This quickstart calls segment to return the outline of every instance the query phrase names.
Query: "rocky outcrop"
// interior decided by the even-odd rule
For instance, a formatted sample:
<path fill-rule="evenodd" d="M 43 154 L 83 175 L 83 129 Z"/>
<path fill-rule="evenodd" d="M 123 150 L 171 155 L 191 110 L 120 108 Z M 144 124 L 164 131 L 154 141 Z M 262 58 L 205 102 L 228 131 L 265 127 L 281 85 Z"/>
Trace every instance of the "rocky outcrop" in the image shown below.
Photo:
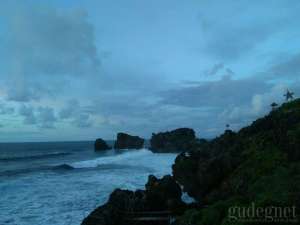
<path fill-rule="evenodd" d="M 125 133 L 118 133 L 117 135 L 117 139 L 114 145 L 114 148 L 117 149 L 139 149 L 143 148 L 144 144 L 144 139 L 137 136 L 133 136 Z"/>
<path fill-rule="evenodd" d="M 165 176 L 161 179 L 157 179 L 154 175 L 150 175 L 148 179 L 148 181 L 145 186 L 146 188 L 146 199 L 147 207 L 151 210 L 170 210 L 175 212 L 181 209 L 185 206 L 181 199 L 182 192 L 180 187 L 173 178 L 172 176 L 168 175 Z"/>
<path fill-rule="evenodd" d="M 97 151 L 107 150 L 111 149 L 111 147 L 107 145 L 107 144 L 103 139 L 99 138 L 98 140 L 97 138 L 94 144 L 94 148 L 96 152 Z"/>
<path fill-rule="evenodd" d="M 145 186 L 147 190 L 141 190 L 133 191 L 117 189 L 111 194 L 107 203 L 101 206 L 96 209 L 87 217 L 86 217 L 82 223 L 82 225 L 113 225 L 130 224 L 130 221 L 126 220 L 127 213 L 131 213 L 144 211 L 151 212 L 151 211 L 170 210 L 175 213 L 182 212 L 186 206 L 181 200 L 181 190 L 179 186 L 173 178 L 169 175 L 162 178 L 158 179 L 154 176 L 150 175 L 147 183 Z"/>
<path fill-rule="evenodd" d="M 180 152 L 188 150 L 192 148 L 196 142 L 196 138 L 194 130 L 189 128 L 180 128 L 170 131 L 157 133 L 157 134 L 153 133 L 150 142 L 151 146 L 150 149 L 154 152 Z"/>

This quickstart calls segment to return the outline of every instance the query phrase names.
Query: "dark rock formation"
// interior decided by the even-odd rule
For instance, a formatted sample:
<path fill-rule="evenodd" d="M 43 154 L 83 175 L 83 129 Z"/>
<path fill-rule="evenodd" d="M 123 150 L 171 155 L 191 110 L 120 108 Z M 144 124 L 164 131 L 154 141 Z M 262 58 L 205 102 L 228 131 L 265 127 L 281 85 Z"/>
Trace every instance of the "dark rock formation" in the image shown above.
<path fill-rule="evenodd" d="M 196 141 L 195 133 L 193 129 L 187 128 L 180 128 L 172 131 L 166 132 L 162 132 L 155 134 L 153 132 L 150 142 L 151 146 L 150 149 L 154 152 L 177 152 L 184 151 L 188 150 L 192 148 Z"/>
<path fill-rule="evenodd" d="M 94 144 L 94 148 L 96 151 L 107 150 L 111 149 L 111 147 L 107 145 L 107 144 L 103 139 L 99 138 L 98 140 L 97 138 Z"/>
<path fill-rule="evenodd" d="M 182 210 L 185 206 L 181 199 L 182 192 L 180 187 L 173 178 L 172 176 L 168 175 L 165 176 L 161 179 L 157 179 L 154 175 L 150 175 L 148 179 L 148 181 L 145 186 L 146 188 L 146 197 L 147 207 L 151 210 L 170 210 L 176 212 Z"/>
<path fill-rule="evenodd" d="M 114 145 L 114 148 L 117 149 L 139 149 L 143 148 L 144 143 L 144 139 L 141 138 L 137 136 L 133 136 L 125 133 L 118 133 L 117 135 L 117 139 Z"/>
<path fill-rule="evenodd" d="M 181 190 L 179 186 L 171 176 L 166 176 L 161 179 L 158 179 L 154 176 L 150 175 L 148 181 L 146 185 L 146 190 L 138 190 L 134 192 L 132 191 L 117 189 L 111 194 L 107 203 L 101 206 L 96 209 L 87 217 L 86 217 L 82 223 L 82 225 L 113 225 L 130 224 L 130 221 L 123 222 L 126 220 L 127 213 L 131 213 L 145 211 L 149 212 L 153 211 L 166 210 L 170 210 L 175 213 L 179 212 L 183 212 L 186 206 L 181 200 Z"/>

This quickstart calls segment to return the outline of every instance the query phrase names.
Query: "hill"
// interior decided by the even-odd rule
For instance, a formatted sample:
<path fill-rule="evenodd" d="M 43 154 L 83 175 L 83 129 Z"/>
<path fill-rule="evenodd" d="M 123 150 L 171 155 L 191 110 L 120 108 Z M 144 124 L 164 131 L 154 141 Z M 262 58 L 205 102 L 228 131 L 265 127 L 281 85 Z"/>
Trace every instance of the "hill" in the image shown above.
<path fill-rule="evenodd" d="M 274 110 L 268 115 L 255 121 L 249 126 L 242 129 L 236 133 L 228 130 L 222 135 L 210 141 L 204 141 L 185 153 L 180 154 L 176 159 L 173 168 L 174 177 L 190 195 L 194 197 L 202 206 L 198 208 L 187 210 L 184 215 L 178 220 L 177 224 L 213 225 L 228 224 L 246 224 L 252 222 L 251 224 L 261 224 L 265 222 L 269 224 L 291 224 L 297 220 L 295 214 L 299 213 L 300 197 L 300 98 L 291 102 L 286 103 Z M 250 208 L 266 210 L 260 215 L 232 215 L 239 214 L 231 209 L 252 209 Z M 286 215 L 275 215 L 275 210 L 283 212 L 286 208 L 290 212 Z"/>

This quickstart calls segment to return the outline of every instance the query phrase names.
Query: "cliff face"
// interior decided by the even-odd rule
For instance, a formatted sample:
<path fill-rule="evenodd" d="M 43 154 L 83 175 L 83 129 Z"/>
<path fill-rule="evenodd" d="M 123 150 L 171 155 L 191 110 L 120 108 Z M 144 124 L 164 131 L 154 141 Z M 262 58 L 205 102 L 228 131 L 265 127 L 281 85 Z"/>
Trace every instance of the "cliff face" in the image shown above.
<path fill-rule="evenodd" d="M 191 147 L 196 141 L 195 133 L 193 129 L 187 128 L 180 128 L 172 131 L 164 132 L 157 133 L 157 134 L 153 133 L 150 142 L 151 146 L 150 149 L 154 152 L 181 152 L 190 149 Z"/>
<path fill-rule="evenodd" d="M 291 102 L 286 103 L 263 118 L 257 120 L 249 126 L 242 129 L 236 133 L 229 131 L 211 141 L 199 144 L 191 151 L 181 154 L 177 157 L 173 166 L 173 173 L 174 177 L 184 188 L 188 193 L 201 203 L 208 206 L 206 209 L 197 209 L 186 211 L 185 215 L 180 218 L 177 224 L 186 224 L 187 220 L 194 221 L 192 224 L 229 224 L 227 214 L 229 206 L 249 206 L 253 203 L 257 206 L 296 206 L 299 210 L 300 204 L 300 99 Z"/>
<path fill-rule="evenodd" d="M 125 133 L 118 133 L 117 135 L 117 139 L 114 145 L 114 148 L 117 149 L 139 149 L 143 148 L 144 143 L 144 139 L 137 136 L 133 136 Z"/>

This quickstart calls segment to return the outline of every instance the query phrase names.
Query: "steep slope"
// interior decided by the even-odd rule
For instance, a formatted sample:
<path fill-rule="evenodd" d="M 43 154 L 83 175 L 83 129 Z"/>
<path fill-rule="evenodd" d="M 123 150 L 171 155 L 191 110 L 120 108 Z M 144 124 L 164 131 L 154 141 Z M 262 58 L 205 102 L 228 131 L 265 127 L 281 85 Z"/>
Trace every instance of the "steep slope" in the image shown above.
<path fill-rule="evenodd" d="M 228 221 L 228 211 L 229 207 L 238 206 L 242 206 L 246 207 L 254 204 L 256 207 L 263 206 L 293 206 L 299 209 L 300 203 L 300 99 L 284 104 L 263 118 L 257 120 L 249 126 L 242 129 L 236 133 L 228 130 L 222 135 L 211 141 L 203 141 L 194 146 L 190 151 L 181 154 L 177 157 L 173 166 L 173 173 L 174 177 L 184 188 L 189 194 L 206 207 L 186 211 L 185 215 L 180 218 L 178 224 L 196 224 L 200 225 L 225 224 L 246 224 L 246 222 L 238 222 Z M 268 224 L 282 224 L 273 222 L 268 221 Z M 261 221 L 256 224 L 262 224 Z"/>

